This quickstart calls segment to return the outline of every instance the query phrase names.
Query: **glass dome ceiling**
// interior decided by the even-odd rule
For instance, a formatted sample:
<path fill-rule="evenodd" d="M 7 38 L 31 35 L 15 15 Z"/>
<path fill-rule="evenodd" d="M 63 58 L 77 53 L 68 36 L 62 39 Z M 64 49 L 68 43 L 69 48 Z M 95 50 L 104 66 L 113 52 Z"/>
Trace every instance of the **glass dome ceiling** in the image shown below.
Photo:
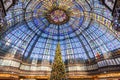
<path fill-rule="evenodd" d="M 62 57 L 65 62 L 67 61 L 71 63 L 80 63 L 85 60 L 88 59 L 95 58 L 96 54 L 98 53 L 102 54 L 107 53 L 116 49 L 120 48 L 120 40 L 114 33 L 110 28 L 112 19 L 111 12 L 98 1 L 100 0 L 19 0 L 19 2 L 8 11 L 6 18 L 8 25 L 9 29 L 3 34 L 2 35 L 0 42 L 0 49 L 5 53 L 0 55 L 15 58 L 31 64 L 39 64 L 43 61 L 45 60 L 51 62 L 53 61 L 55 54 L 56 47 L 59 41 L 61 49 Z"/>

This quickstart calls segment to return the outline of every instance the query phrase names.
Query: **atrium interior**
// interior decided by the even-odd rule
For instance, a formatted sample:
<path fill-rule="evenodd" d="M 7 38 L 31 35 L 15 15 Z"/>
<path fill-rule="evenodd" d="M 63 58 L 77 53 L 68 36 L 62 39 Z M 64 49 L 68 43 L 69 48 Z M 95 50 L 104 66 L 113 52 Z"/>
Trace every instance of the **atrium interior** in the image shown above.
<path fill-rule="evenodd" d="M 0 80 L 120 80 L 120 0 L 0 0 Z"/>

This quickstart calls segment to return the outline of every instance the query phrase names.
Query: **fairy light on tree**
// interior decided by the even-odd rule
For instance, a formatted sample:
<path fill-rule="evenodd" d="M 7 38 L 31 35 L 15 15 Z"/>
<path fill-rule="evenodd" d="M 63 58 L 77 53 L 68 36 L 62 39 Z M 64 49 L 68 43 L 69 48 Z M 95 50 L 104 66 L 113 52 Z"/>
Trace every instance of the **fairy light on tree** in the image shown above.
<path fill-rule="evenodd" d="M 63 62 L 61 54 L 60 44 L 58 42 L 57 46 L 54 60 L 52 67 L 51 76 L 50 75 L 50 80 L 65 80 L 66 78 L 66 74 L 64 62 Z"/>

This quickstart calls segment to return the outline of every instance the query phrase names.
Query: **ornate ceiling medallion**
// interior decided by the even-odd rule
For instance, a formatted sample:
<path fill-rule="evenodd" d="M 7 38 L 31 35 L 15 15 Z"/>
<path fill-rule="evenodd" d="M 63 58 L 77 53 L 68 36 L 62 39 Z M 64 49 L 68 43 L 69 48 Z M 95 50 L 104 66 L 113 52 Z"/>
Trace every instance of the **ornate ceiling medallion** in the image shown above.
<path fill-rule="evenodd" d="M 63 24 L 69 21 L 69 12 L 65 11 L 64 9 L 54 8 L 51 10 L 47 12 L 49 13 L 46 13 L 47 20 L 51 23 L 53 24 L 57 24 L 58 25 Z"/>

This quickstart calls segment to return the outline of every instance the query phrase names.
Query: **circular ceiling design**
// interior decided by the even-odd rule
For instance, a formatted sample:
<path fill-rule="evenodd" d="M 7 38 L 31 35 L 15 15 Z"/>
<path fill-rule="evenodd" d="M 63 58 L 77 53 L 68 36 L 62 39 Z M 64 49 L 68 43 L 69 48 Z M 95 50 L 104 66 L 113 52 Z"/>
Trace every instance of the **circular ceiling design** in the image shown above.
<path fill-rule="evenodd" d="M 54 0 L 56 1 L 39 1 L 39 4 L 37 1 L 37 3 L 32 1 L 31 3 L 33 3 L 31 4 L 29 4 L 27 9 L 26 10 L 26 15 L 28 11 L 29 13 L 29 8 L 32 4 L 34 4 L 32 9 L 33 15 L 34 16 L 33 21 L 34 23 L 31 24 L 36 25 L 36 28 L 40 30 L 37 32 L 37 33 L 39 36 L 39 32 L 42 32 L 46 34 L 50 34 L 49 35 L 58 37 L 67 35 L 68 34 L 70 34 L 78 30 L 79 30 L 79 29 L 84 21 L 84 15 L 83 11 L 84 11 L 80 4 L 76 1 L 60 1 Z M 55 39 L 58 40 L 58 39 L 59 38 Z M 27 14 L 26 17 L 28 16 Z"/>
<path fill-rule="evenodd" d="M 109 10 L 99 3 L 99 0 L 94 1 L 92 0 L 21 0 L 9 11 L 8 11 L 6 19 L 7 19 L 7 23 L 10 25 L 8 30 L 2 35 L 2 39 L 0 41 L 0 48 L 1 52 L 5 52 L 2 55 L 15 58 L 31 64 L 41 64 L 44 60 L 47 61 L 52 62 L 54 59 L 56 47 L 59 41 L 60 44 L 62 57 L 65 62 L 68 63 L 83 63 L 88 59 L 94 59 L 96 54 L 102 54 L 107 53 L 116 49 L 120 48 L 120 41 L 108 27 L 107 21 L 111 16 L 108 14 Z M 105 22 L 106 25 L 101 24 L 101 22 Z"/>

